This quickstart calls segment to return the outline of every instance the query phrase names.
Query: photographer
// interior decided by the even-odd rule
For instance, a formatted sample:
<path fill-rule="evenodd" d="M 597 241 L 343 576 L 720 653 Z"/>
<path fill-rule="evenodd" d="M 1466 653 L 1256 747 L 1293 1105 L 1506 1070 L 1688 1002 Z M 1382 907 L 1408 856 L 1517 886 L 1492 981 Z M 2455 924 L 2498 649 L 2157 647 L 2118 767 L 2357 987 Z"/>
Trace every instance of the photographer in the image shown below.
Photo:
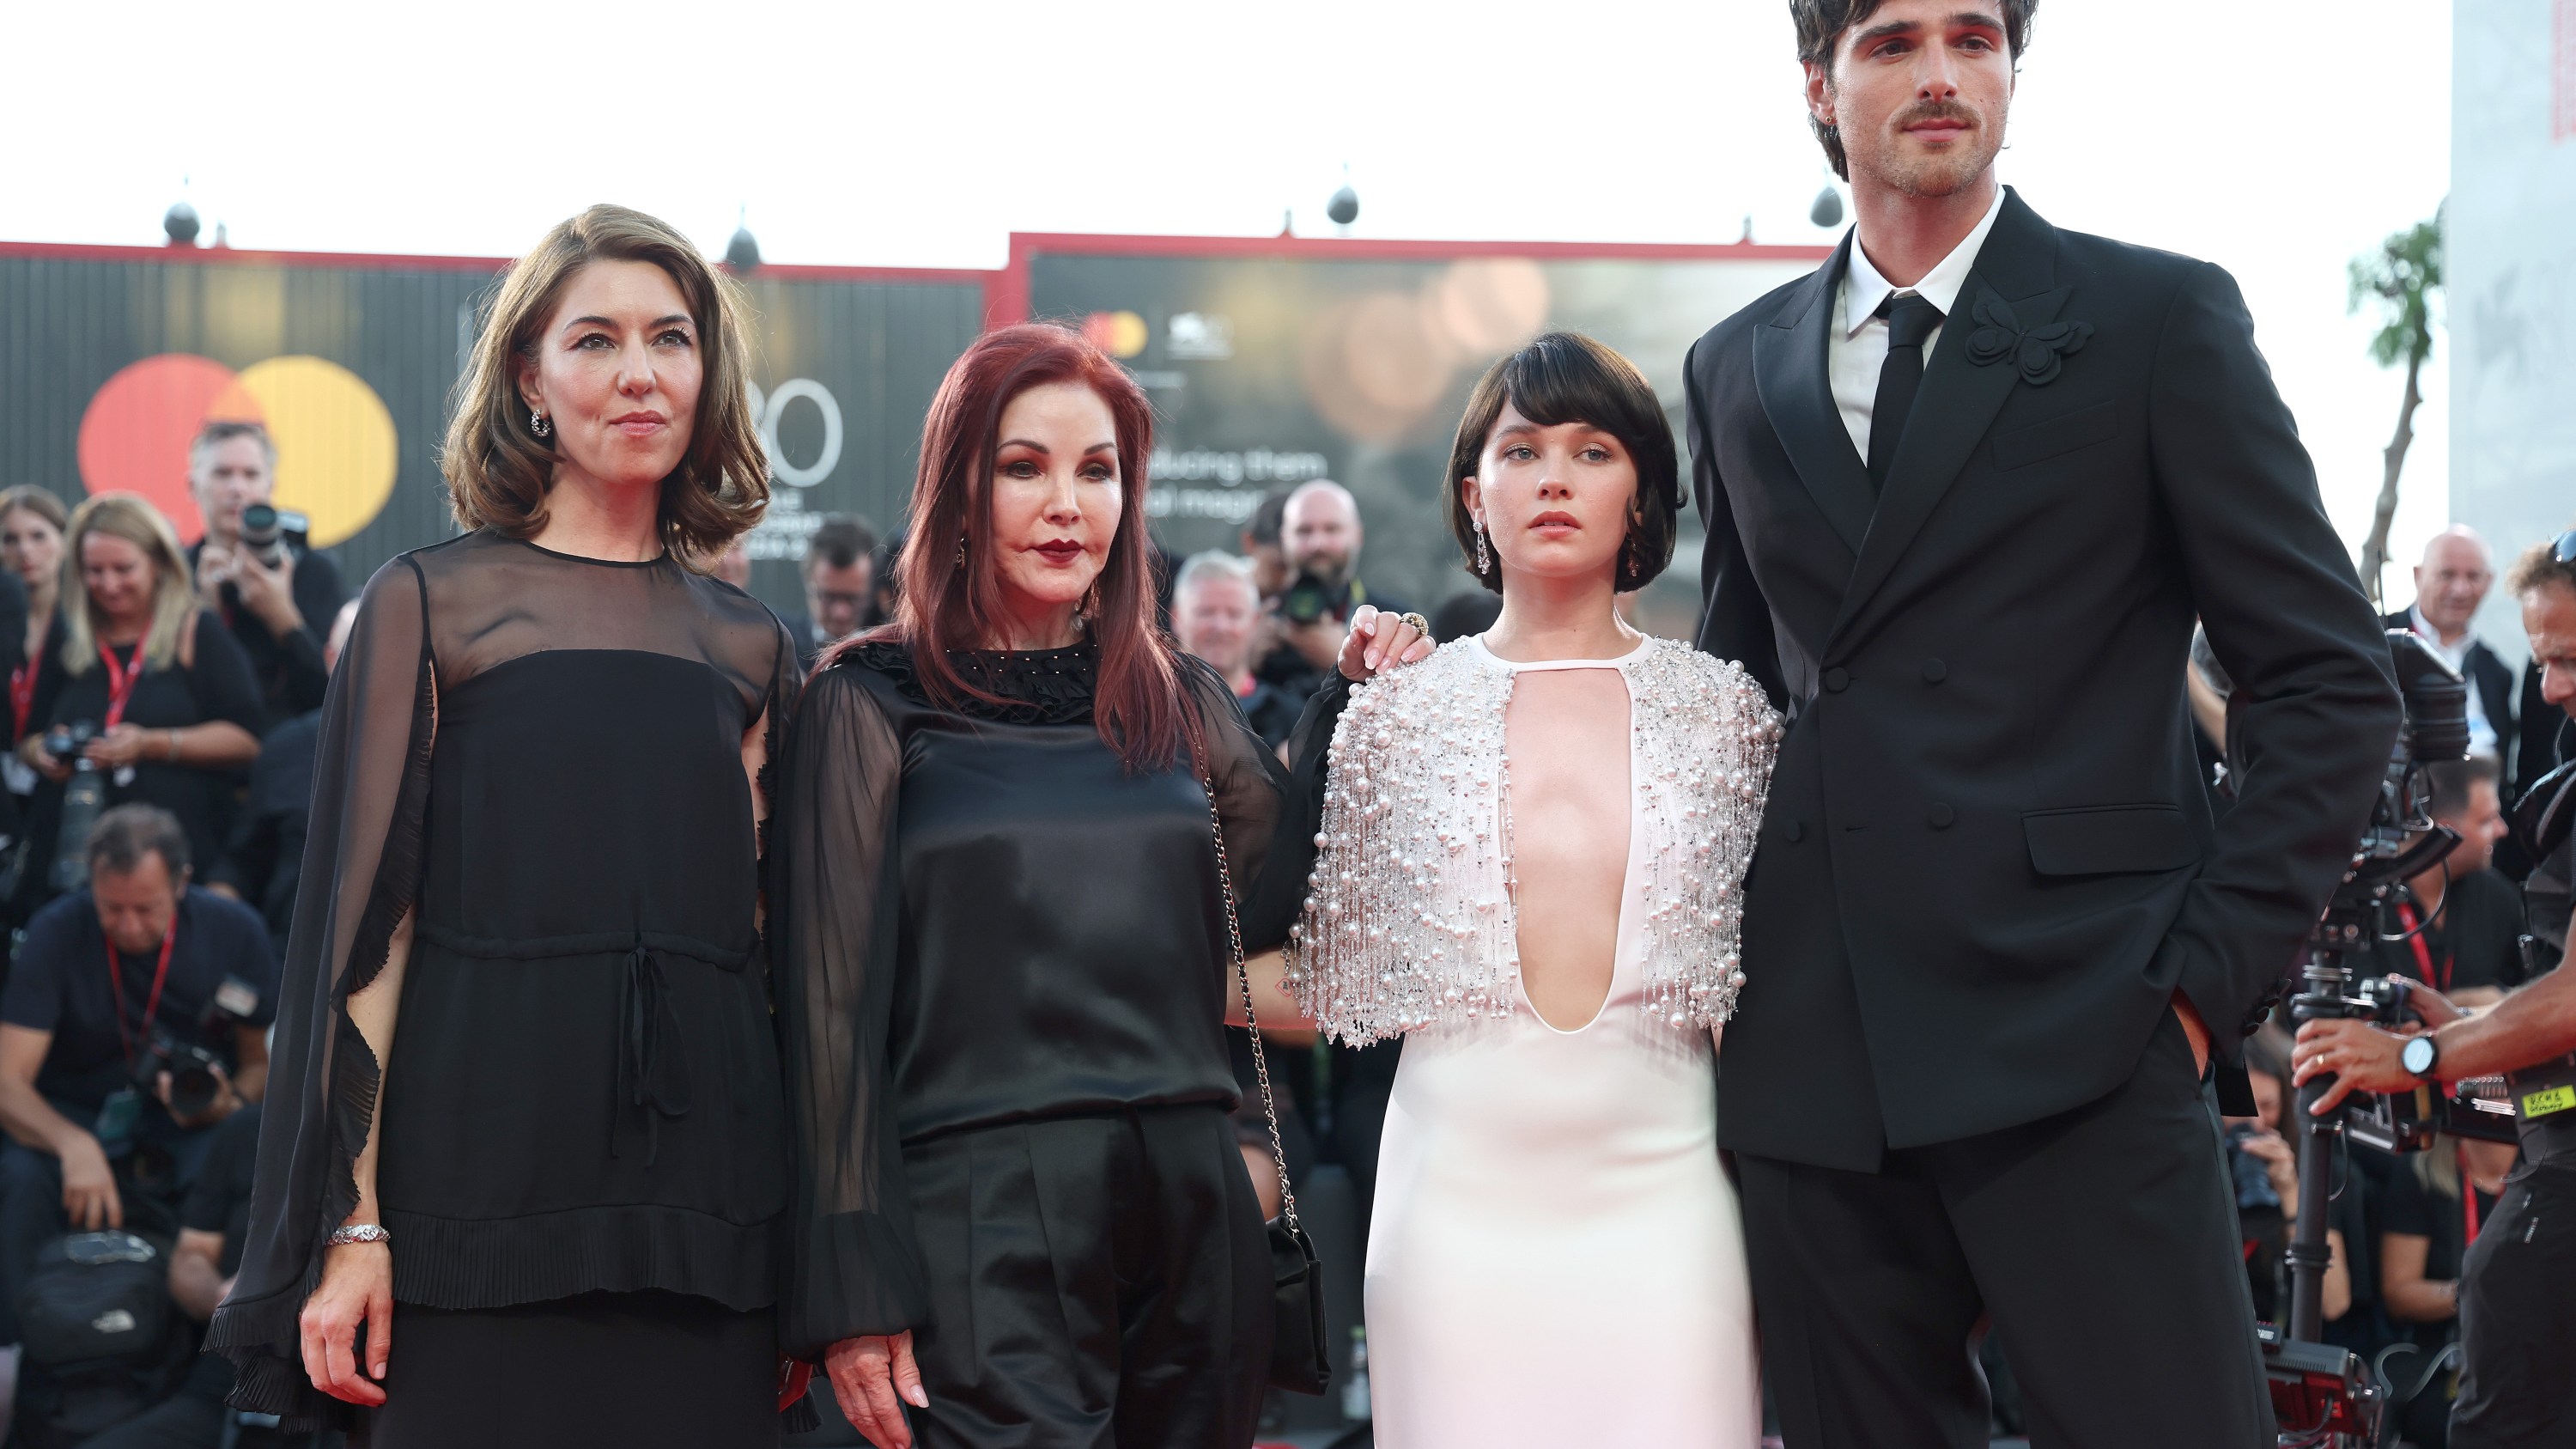
<path fill-rule="evenodd" d="M 2375 972 L 2407 977 L 2468 1005 L 2492 1004 L 2504 990 L 2523 983 L 2525 972 L 2519 941 L 2524 926 L 2521 898 L 2513 883 L 2491 868 L 2497 844 L 2508 833 L 2498 795 L 2498 768 L 2492 756 L 2472 755 L 2468 760 L 2439 762 L 2424 770 L 2427 813 L 2435 824 L 2449 827 L 2462 838 L 2446 859 L 2405 882 L 2393 901 L 2391 933 L 2408 939 L 2374 942 Z"/>
<path fill-rule="evenodd" d="M 2504 1073 L 2516 1107 L 2522 1159 L 2462 1262 L 2458 1294 L 2464 1366 L 2450 1442 L 2461 1449 L 2563 1443 L 2564 1427 L 2576 1417 L 2576 1247 L 2576 1064 L 2576 971 L 2564 968 L 2570 917 L 2565 888 L 2576 843 L 2564 834 L 2569 781 L 2547 780 L 2516 811 L 2526 823 L 2554 814 L 2561 824 L 2555 838 L 2530 841 L 2540 858 L 2527 892 L 2532 934 L 2560 964 L 2482 1013 L 2465 1014 L 2437 991 L 2417 990 L 2410 999 L 2426 1031 L 2402 1036 L 2353 1020 L 2310 1021 L 2300 1029 L 2295 1056 L 2298 1082 L 2329 1074 L 2335 1078 L 2314 1109 L 2322 1116 L 2355 1092 L 2388 1093 Z M 2510 575 L 2547 704 L 2576 717 L 2576 530 L 2526 553 Z"/>
<path fill-rule="evenodd" d="M 206 1156 L 211 1129 L 263 1094 L 268 1065 L 265 1030 L 273 1013 L 277 968 L 260 918 L 245 906 L 189 885 L 189 844 L 172 815 L 150 806 L 128 805 L 105 812 L 88 839 L 91 885 L 56 902 L 34 917 L 0 1001 L 0 1126 L 11 1140 L 0 1148 L 0 1344 L 17 1344 L 19 1295 L 43 1242 L 66 1231 L 146 1225 L 167 1233 L 182 1194 Z"/>
<path fill-rule="evenodd" d="M 274 512 L 276 447 L 264 427 L 256 423 L 217 421 L 203 427 L 190 449 L 190 484 L 206 533 L 187 555 L 205 606 L 221 619 L 249 661 L 271 723 L 321 707 L 330 672 L 322 659 L 323 634 L 347 597 L 334 562 L 309 548 L 303 532 L 282 525 L 294 519 Z M 245 511 L 256 505 L 269 511 L 246 537 Z"/>
<path fill-rule="evenodd" d="M 237 806 L 239 771 L 258 755 L 263 708 L 241 650 L 213 612 L 199 606 L 191 591 L 185 556 L 168 521 L 145 500 L 133 494 L 107 493 L 88 498 L 70 517 L 60 643 L 37 675 L 31 712 L 35 726 L 18 745 L 19 758 L 40 777 L 30 800 L 10 913 L 22 921 L 53 896 L 80 885 L 80 847 L 99 808 L 132 802 L 156 805 L 178 817 L 194 860 L 213 861 L 222 851 Z"/>
<path fill-rule="evenodd" d="M 804 613 L 781 615 L 797 649 L 800 668 L 810 671 L 821 650 L 879 621 L 874 615 L 877 535 L 862 517 L 835 514 L 827 517 L 809 538 L 801 568 L 806 604 Z"/>
<path fill-rule="evenodd" d="M 1364 604 L 1398 615 L 1409 607 L 1370 589 L 1357 574 L 1364 533 L 1355 500 L 1339 483 L 1318 479 L 1302 485 L 1289 494 L 1283 509 L 1281 539 L 1291 580 L 1269 605 L 1269 630 L 1276 641 L 1254 672 L 1301 702 L 1319 688 L 1340 652 L 1353 611 Z"/>

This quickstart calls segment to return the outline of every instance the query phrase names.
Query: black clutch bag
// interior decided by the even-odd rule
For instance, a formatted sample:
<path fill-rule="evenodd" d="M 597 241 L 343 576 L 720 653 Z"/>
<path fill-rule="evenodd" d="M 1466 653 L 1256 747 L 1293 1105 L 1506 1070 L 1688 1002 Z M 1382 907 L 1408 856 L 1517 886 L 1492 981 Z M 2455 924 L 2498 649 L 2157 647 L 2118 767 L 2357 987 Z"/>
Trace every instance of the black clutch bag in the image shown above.
<path fill-rule="evenodd" d="M 1208 796 L 1213 839 L 1233 970 L 1242 1001 L 1282 1199 L 1282 1214 L 1266 1223 L 1266 1237 L 1274 1273 L 1273 1340 L 1267 1383 L 1286 1392 L 1320 1396 L 1329 1386 L 1330 1368 L 1320 1266 L 1310 1239 L 1299 1224 L 1272 1087 L 1254 1007 L 1223 832 L 1212 785 L 1202 768 L 1202 782 Z"/>

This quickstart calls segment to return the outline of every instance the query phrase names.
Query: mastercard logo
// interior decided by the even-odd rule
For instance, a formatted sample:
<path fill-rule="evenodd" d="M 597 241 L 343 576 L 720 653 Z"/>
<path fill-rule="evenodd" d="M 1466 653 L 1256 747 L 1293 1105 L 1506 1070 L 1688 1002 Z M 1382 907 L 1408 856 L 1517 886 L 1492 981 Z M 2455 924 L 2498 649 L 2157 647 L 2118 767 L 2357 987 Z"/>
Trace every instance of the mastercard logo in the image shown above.
<path fill-rule="evenodd" d="M 145 358 L 116 372 L 93 396 L 80 423 L 76 457 L 87 492 L 128 491 L 143 495 L 163 511 L 185 541 L 194 542 L 204 531 L 188 482 L 188 447 L 206 423 L 220 421 L 258 422 L 266 427 L 277 448 L 274 500 L 279 508 L 305 514 L 314 546 L 338 545 L 374 520 L 389 500 L 397 471 L 397 435 L 390 413 L 379 396 L 353 372 L 318 356 L 283 356 L 262 361 L 238 372 L 203 356 L 173 353 Z"/>

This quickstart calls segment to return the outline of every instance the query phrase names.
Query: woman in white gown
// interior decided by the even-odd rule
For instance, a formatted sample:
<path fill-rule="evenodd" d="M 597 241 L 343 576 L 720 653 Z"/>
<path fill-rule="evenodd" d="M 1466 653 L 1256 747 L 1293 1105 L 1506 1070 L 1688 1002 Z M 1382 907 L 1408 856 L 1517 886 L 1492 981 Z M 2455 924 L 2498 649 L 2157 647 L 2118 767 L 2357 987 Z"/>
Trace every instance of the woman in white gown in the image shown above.
<path fill-rule="evenodd" d="M 1616 614 L 1615 594 L 1647 583 L 1671 560 L 1679 495 L 1675 445 L 1655 394 L 1627 361 L 1591 340 L 1560 332 L 1502 360 L 1476 389 L 1452 452 L 1448 514 L 1478 578 L 1504 597 L 1495 627 L 1354 688 L 1335 683 L 1300 740 L 1309 781 L 1330 725 L 1318 862 L 1286 971 L 1290 987 L 1323 1030 L 1346 1043 L 1408 1036 L 1385 1127 L 1365 1277 L 1376 1440 L 1381 1449 L 1750 1448 L 1760 1437 L 1756 1352 L 1737 1206 L 1714 1145 L 1715 1040 L 1739 990 L 1739 906 L 1780 722 L 1741 668 L 1632 630 Z"/>

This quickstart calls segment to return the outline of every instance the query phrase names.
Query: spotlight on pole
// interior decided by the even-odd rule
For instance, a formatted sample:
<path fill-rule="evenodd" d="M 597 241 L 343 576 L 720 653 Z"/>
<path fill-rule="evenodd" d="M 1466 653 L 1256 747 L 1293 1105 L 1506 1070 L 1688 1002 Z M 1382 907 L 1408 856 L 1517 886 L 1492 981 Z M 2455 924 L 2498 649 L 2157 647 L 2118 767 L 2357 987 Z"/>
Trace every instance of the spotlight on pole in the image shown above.
<path fill-rule="evenodd" d="M 1844 204 L 1839 190 L 1828 183 L 1819 193 L 1812 204 L 1809 215 L 1812 224 L 1820 228 L 1831 228 L 1840 224 L 1844 216 Z"/>

